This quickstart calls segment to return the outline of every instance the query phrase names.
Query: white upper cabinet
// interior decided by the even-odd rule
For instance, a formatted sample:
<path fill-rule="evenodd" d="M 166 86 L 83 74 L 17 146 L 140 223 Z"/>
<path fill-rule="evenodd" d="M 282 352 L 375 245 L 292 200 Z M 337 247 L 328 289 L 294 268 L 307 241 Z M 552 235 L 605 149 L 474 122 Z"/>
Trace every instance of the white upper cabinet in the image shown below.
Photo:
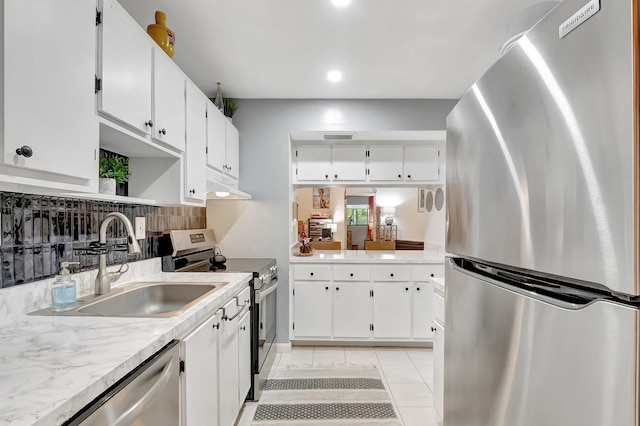
<path fill-rule="evenodd" d="M 214 104 L 209 99 L 207 111 L 207 165 L 221 174 L 236 179 L 239 177 L 239 132 Z"/>
<path fill-rule="evenodd" d="M 158 47 L 154 47 L 153 52 L 154 61 L 153 72 L 153 126 L 151 134 L 154 139 L 169 145 L 180 151 L 184 151 L 185 147 L 185 75 L 165 53 Z"/>
<path fill-rule="evenodd" d="M 98 110 L 108 116 L 139 131 L 149 133 L 154 130 L 152 117 L 151 104 L 152 51 L 153 47 L 151 40 L 133 19 L 116 0 L 103 0 L 102 22 L 100 26 L 101 42 L 100 68 L 101 89 L 98 93 Z"/>
<path fill-rule="evenodd" d="M 368 166 L 369 172 L 369 181 L 403 181 L 403 149 L 402 145 L 394 144 L 396 145 L 374 145 L 370 146 L 369 162 Z"/>
<path fill-rule="evenodd" d="M 239 133 L 237 129 L 228 119 L 224 118 L 225 122 L 225 152 L 226 168 L 225 172 L 234 179 L 239 179 Z"/>
<path fill-rule="evenodd" d="M 297 181 L 329 181 L 331 178 L 331 145 L 300 145 L 296 147 L 297 163 Z"/>
<path fill-rule="evenodd" d="M 439 151 L 437 145 L 405 145 L 404 150 L 404 178 L 408 181 L 415 181 L 426 182 L 439 180 Z"/>
<path fill-rule="evenodd" d="M 186 91 L 186 138 L 187 144 L 185 154 L 184 174 L 185 178 L 185 197 L 200 200 L 206 199 L 206 154 L 207 132 L 207 104 L 208 100 L 204 94 L 191 82 L 187 80 Z"/>
<path fill-rule="evenodd" d="M 332 179 L 335 181 L 364 181 L 366 177 L 366 147 L 363 143 L 362 145 L 334 145 L 332 148 Z"/>
<path fill-rule="evenodd" d="M 1 1 L 0 42 L 4 51 L 3 65 L 0 69 L 0 142 L 3 149 L 2 164 L 9 167 L 0 172 L 12 176 L 11 183 L 38 184 L 37 179 L 43 179 L 47 188 L 91 190 L 90 179 L 97 190 L 98 119 L 95 113 L 95 61 L 96 49 L 95 26 L 95 3 L 63 0 L 53 2 L 46 0 L 23 1 L 19 0 Z M 31 178 L 24 177 L 33 171 L 46 173 Z M 61 175 L 59 179 L 50 173 Z"/>
<path fill-rule="evenodd" d="M 338 182 L 355 185 L 368 183 L 383 184 L 401 184 L 406 185 L 414 183 L 444 183 L 444 170 L 439 160 L 445 156 L 440 152 L 444 147 L 444 133 L 433 135 L 433 140 L 422 141 L 388 142 L 375 141 L 361 144 L 336 142 L 330 143 L 323 141 L 304 141 L 293 145 L 294 154 L 293 161 L 293 184 L 309 183 Z"/>

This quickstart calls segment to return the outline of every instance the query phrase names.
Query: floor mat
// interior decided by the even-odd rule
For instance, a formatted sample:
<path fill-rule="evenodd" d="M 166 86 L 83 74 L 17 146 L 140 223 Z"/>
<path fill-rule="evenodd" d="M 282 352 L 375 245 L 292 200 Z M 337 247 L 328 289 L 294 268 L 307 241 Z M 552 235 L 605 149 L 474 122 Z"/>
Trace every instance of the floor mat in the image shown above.
<path fill-rule="evenodd" d="M 283 370 L 274 370 L 266 383 L 252 422 L 256 426 L 317 425 L 337 426 L 356 425 L 397 426 L 401 424 L 395 412 L 389 396 L 380 378 L 378 370 L 374 368 L 345 369 L 333 368 L 295 368 Z"/>

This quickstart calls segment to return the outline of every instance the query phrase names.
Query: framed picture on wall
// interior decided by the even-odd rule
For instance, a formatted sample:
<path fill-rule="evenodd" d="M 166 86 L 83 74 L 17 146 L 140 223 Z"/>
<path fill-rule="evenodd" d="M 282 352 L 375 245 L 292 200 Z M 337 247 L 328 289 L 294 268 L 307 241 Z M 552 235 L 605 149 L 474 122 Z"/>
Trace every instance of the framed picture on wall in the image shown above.
<path fill-rule="evenodd" d="M 323 188 L 314 187 L 313 192 L 313 209 L 330 209 L 330 188 L 327 187 Z"/>
<path fill-rule="evenodd" d="M 426 188 L 418 188 L 418 212 L 425 212 L 426 210 L 426 192 L 427 192 Z"/>

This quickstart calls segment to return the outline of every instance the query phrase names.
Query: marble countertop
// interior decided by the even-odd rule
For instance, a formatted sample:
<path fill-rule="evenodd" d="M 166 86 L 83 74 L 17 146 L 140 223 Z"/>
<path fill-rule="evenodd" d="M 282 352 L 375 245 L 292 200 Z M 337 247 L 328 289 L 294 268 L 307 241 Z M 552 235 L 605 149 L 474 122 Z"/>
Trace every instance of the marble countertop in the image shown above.
<path fill-rule="evenodd" d="M 398 251 L 371 251 L 357 250 L 327 251 L 315 250 L 312 256 L 290 256 L 290 263 L 404 263 L 413 264 L 436 263 L 444 263 L 445 254 L 432 251 L 417 251 L 410 250 L 406 251 L 402 250 Z"/>
<path fill-rule="evenodd" d="M 179 337 L 218 309 L 249 282 L 252 274 L 236 273 L 159 273 L 144 277 L 144 281 L 194 282 L 212 281 L 229 282 L 225 286 L 179 315 L 171 318 L 138 318 L 73 316 L 34 316 L 18 313 L 3 315 L 0 321 L 0 425 L 23 426 L 60 424 L 171 340 Z"/>

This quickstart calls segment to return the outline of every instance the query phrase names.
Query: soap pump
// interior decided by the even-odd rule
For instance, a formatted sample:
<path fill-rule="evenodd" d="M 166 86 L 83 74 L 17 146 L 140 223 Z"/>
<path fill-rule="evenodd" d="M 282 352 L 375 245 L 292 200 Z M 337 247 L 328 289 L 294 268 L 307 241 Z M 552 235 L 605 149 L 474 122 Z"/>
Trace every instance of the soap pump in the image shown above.
<path fill-rule="evenodd" d="M 73 309 L 76 305 L 77 300 L 76 293 L 76 282 L 71 277 L 68 266 L 72 264 L 77 264 L 80 262 L 60 262 L 60 271 L 58 275 L 56 275 L 55 280 L 52 284 L 51 288 L 52 310 L 58 312 Z"/>

